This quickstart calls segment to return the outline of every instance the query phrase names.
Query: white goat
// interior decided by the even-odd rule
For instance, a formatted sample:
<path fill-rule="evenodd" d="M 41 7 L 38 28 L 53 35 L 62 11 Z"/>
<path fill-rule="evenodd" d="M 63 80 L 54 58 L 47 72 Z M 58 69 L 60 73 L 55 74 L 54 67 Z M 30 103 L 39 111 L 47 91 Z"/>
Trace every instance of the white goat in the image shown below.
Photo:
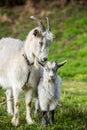
<path fill-rule="evenodd" d="M 39 76 L 38 77 L 38 78 L 33 80 L 33 76 L 36 75 L 37 71 L 37 69 L 34 62 L 35 60 L 37 63 L 37 59 L 42 64 L 44 64 L 46 61 L 48 57 L 48 53 L 50 45 L 53 40 L 54 36 L 51 32 L 50 29 L 48 18 L 47 17 L 48 29 L 46 30 L 40 20 L 33 16 L 31 18 L 37 21 L 37 22 L 39 26 L 31 31 L 30 32 L 27 37 L 25 43 L 22 42 L 22 41 L 11 38 L 2 38 L 0 41 L 0 82 L 0 86 L 1 86 L 6 89 L 7 89 L 6 95 L 8 100 L 13 96 L 14 100 L 14 110 L 13 112 L 12 100 L 8 101 L 7 103 L 7 109 L 8 113 L 13 113 L 12 123 L 15 127 L 16 126 L 19 124 L 19 115 L 20 97 L 20 93 L 23 89 L 25 92 L 26 111 L 26 117 L 27 123 L 31 124 L 32 123 L 34 122 L 31 117 L 30 112 L 30 107 L 32 95 L 33 90 L 34 90 L 37 84 Z"/>
<path fill-rule="evenodd" d="M 66 61 L 63 62 L 58 64 L 55 62 L 46 62 L 48 63 L 44 66 L 46 67 L 41 68 L 43 69 L 42 78 L 40 80 L 38 87 L 38 91 L 39 101 L 40 107 L 43 113 L 42 118 L 42 125 L 46 125 L 47 123 L 47 113 L 49 112 L 50 121 L 50 125 L 53 125 L 54 121 L 54 110 L 56 107 L 57 106 L 59 97 L 60 97 L 61 87 L 62 80 L 61 80 L 60 76 L 57 75 L 57 69 L 58 69 L 66 63 Z"/>

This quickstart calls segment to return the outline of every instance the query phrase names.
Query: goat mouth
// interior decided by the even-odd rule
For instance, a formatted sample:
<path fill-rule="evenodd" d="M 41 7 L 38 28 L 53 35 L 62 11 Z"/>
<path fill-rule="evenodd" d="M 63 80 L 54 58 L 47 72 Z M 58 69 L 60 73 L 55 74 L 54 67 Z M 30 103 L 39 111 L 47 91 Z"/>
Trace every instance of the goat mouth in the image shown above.
<path fill-rule="evenodd" d="M 37 56 L 36 58 L 37 62 L 42 66 L 44 66 L 46 63 L 46 61 L 40 60 Z"/>
<path fill-rule="evenodd" d="M 52 80 L 55 80 L 54 76 L 53 78 L 49 78 Z"/>
<path fill-rule="evenodd" d="M 51 76 L 50 79 L 55 79 L 55 76 Z"/>
<path fill-rule="evenodd" d="M 49 82 L 54 82 L 55 80 L 55 78 L 49 78 Z"/>
<path fill-rule="evenodd" d="M 43 66 L 47 63 L 46 62 L 38 60 L 36 61 L 42 66 Z"/>

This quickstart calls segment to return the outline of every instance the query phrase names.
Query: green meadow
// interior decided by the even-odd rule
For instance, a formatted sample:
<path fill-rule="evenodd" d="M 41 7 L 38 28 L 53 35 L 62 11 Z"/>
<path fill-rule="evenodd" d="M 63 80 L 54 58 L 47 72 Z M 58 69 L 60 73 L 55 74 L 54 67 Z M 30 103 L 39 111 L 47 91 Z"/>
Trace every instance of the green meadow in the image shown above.
<path fill-rule="evenodd" d="M 32 125 L 28 125 L 26 122 L 25 117 L 25 110 L 24 93 L 22 94 L 20 110 L 20 125 L 17 127 L 12 126 L 11 121 L 12 116 L 8 116 L 6 109 L 6 104 L 2 105 L 0 105 L 0 130 L 86 130 L 87 128 L 87 9 L 83 7 L 78 6 L 74 6 L 74 7 L 69 6 L 62 9 L 58 9 L 57 7 L 53 8 L 52 9 L 48 15 L 50 19 L 52 31 L 55 35 L 56 37 L 50 48 L 49 56 L 49 60 L 52 61 L 56 60 L 54 61 L 60 62 L 64 60 L 67 60 L 67 64 L 58 71 L 58 73 L 62 78 L 63 82 L 62 89 L 61 98 L 57 107 L 55 111 L 55 122 L 53 126 L 42 127 L 41 122 L 41 110 L 39 113 L 38 117 L 34 117 L 34 104 L 32 101 L 32 115 L 36 122 L 36 123 Z M 29 18 L 31 14 L 26 14 L 21 13 L 23 7 L 22 7 L 16 11 L 14 9 L 0 8 L 0 38 L 5 37 L 11 37 L 18 38 L 22 40 L 25 40 L 28 33 L 31 29 L 37 26 L 37 24 Z M 0 89 L 0 103 L 6 100 L 4 90 Z M 46 26 L 45 16 L 41 17 L 42 16 L 38 16 L 43 20 Z M 1 18 L 2 15 L 2 20 Z"/>

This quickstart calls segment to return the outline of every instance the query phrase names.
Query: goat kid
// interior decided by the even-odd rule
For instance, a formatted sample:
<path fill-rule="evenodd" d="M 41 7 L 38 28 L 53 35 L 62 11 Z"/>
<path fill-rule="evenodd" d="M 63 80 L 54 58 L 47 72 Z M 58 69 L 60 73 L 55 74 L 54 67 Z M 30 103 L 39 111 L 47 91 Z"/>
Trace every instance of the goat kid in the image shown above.
<path fill-rule="evenodd" d="M 2 38 L 0 41 L 0 62 L 0 86 L 2 86 L 2 88 L 7 89 L 6 94 L 8 102 L 7 103 L 7 109 L 8 113 L 13 114 L 12 123 L 15 127 L 16 126 L 19 124 L 19 116 L 20 98 L 20 94 L 22 90 L 25 92 L 26 111 L 26 119 L 28 124 L 30 124 L 34 123 L 33 119 L 32 119 L 30 114 L 31 112 L 31 105 L 30 107 L 32 96 L 33 91 L 35 88 L 33 87 L 36 87 L 37 81 L 34 82 L 36 82 L 35 85 L 32 84 L 33 82 L 32 76 L 35 68 L 34 63 L 34 61 L 38 59 L 38 61 L 42 64 L 44 64 L 48 58 L 48 54 L 50 45 L 54 38 L 54 36 L 51 32 L 50 30 L 50 26 L 48 18 L 47 17 L 48 29 L 46 30 L 40 20 L 33 16 L 30 17 L 35 20 L 38 24 L 38 27 L 35 28 L 31 30 L 26 39 L 24 43 L 20 40 L 12 38 Z M 9 99 L 13 97 L 14 99 L 14 106 L 13 108 L 13 104 L 12 100 L 9 100 Z M 14 108 L 14 110 L 12 109 Z"/>
<path fill-rule="evenodd" d="M 43 71 L 42 75 L 42 79 L 41 77 L 38 87 L 38 94 L 40 107 L 42 111 L 42 125 L 47 125 L 47 114 L 49 111 L 49 119 L 50 117 L 49 121 L 50 125 L 53 125 L 54 121 L 54 111 L 58 103 L 58 99 L 60 98 L 61 89 L 61 85 L 62 81 L 59 75 L 57 75 L 57 70 L 67 62 L 65 61 L 60 63 L 52 62 L 47 62 L 45 66 L 43 67 L 41 67 Z"/>

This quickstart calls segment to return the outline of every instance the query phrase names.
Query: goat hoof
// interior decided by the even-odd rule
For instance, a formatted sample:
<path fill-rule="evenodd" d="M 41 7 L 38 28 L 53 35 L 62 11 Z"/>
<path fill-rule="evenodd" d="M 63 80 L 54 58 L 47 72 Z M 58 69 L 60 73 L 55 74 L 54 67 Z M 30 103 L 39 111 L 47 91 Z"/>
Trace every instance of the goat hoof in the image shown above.
<path fill-rule="evenodd" d="M 43 126 L 47 126 L 47 120 L 43 119 L 42 120 L 42 124 Z"/>
<path fill-rule="evenodd" d="M 50 122 L 51 127 L 54 123 L 53 121 L 50 121 Z"/>
<path fill-rule="evenodd" d="M 13 115 L 14 113 L 15 112 L 12 111 L 8 112 L 8 115 Z"/>
<path fill-rule="evenodd" d="M 18 119 L 14 117 L 13 117 L 11 122 L 13 126 L 18 126 L 19 124 L 19 119 Z"/>
<path fill-rule="evenodd" d="M 34 124 L 36 122 L 32 119 L 27 119 L 27 123 L 30 124 Z"/>

